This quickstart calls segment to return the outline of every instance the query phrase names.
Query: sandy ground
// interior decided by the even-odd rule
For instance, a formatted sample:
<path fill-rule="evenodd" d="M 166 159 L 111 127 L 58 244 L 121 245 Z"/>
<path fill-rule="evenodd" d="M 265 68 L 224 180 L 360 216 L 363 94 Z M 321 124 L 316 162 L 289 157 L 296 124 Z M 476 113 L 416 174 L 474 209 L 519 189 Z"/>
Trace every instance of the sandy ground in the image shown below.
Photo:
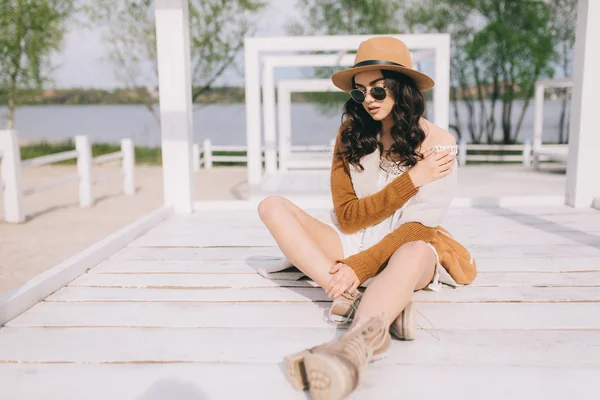
<path fill-rule="evenodd" d="M 122 195 L 122 181 L 118 179 L 97 184 L 94 188 L 94 195 L 97 200 L 95 206 L 90 208 L 79 208 L 77 186 L 73 183 L 25 197 L 24 203 L 27 220 L 24 224 L 7 224 L 0 219 L 0 294 L 23 283 L 161 206 L 163 201 L 161 168 L 152 166 L 137 166 L 136 171 L 137 194 L 130 196 Z M 535 173 L 518 166 L 469 166 L 461 169 L 458 192 L 460 196 L 535 195 L 563 195 L 566 179 L 564 171 Z M 246 198 L 246 167 L 220 167 L 209 170 L 202 170 L 196 174 L 196 200 L 230 200 Z M 48 166 L 27 168 L 23 172 L 24 188 L 29 187 L 76 173 L 75 166 Z M 118 171 L 118 165 L 98 167 L 95 170 L 96 177 Z M 0 195 L 0 213 L 3 208 Z"/>

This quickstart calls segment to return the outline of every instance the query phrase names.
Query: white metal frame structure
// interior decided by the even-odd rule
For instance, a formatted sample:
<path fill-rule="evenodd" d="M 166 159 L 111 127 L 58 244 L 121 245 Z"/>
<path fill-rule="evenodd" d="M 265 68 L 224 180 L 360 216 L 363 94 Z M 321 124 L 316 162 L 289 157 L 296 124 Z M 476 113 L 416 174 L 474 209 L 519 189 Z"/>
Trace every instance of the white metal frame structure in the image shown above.
<path fill-rule="evenodd" d="M 597 41 L 600 36 L 600 1 L 594 0 L 579 0 L 578 5 L 574 67 L 573 72 L 574 81 L 571 105 L 569 148 L 567 168 L 567 179 L 566 204 L 575 207 L 590 207 L 594 202 L 594 198 L 600 196 L 600 181 L 597 170 L 598 151 L 600 150 L 600 137 L 597 126 L 597 96 L 600 91 L 600 76 L 597 72 L 600 68 L 600 54 Z"/>
<path fill-rule="evenodd" d="M 192 212 L 193 186 L 192 182 L 191 89 L 189 55 L 188 0 L 156 0 L 157 43 L 159 72 L 165 204 L 174 206 L 175 212 Z M 600 182 L 595 171 L 597 152 L 600 147 L 600 136 L 595 133 L 595 96 L 600 90 L 600 76 L 596 73 L 600 68 L 600 52 L 596 51 L 594 39 L 600 36 L 600 1 L 580 0 L 578 4 L 573 94 L 571 108 L 571 128 L 567 172 L 566 204 L 573 206 L 591 206 L 596 196 L 600 195 Z M 261 53 L 277 51 L 336 51 L 358 48 L 360 42 L 372 36 L 333 36 L 329 37 L 300 37 L 250 38 L 245 39 L 247 148 L 249 153 L 248 182 L 250 187 L 259 185 L 261 178 L 261 150 L 260 57 Z M 437 86 L 434 95 L 437 101 L 449 101 L 449 67 L 450 39 L 448 35 L 399 35 L 411 49 L 428 48 L 434 42 L 438 42 L 435 79 Z M 439 118 L 449 118 L 447 110 L 435 107 Z"/>
<path fill-rule="evenodd" d="M 547 88 L 565 88 L 573 86 L 573 80 L 540 80 L 536 82 L 535 93 L 534 126 L 532 149 L 533 163 L 536 167 L 541 159 L 545 159 L 562 162 L 567 162 L 568 152 L 568 145 L 556 145 L 546 146 L 542 145 L 543 128 L 544 102 L 545 92 Z"/>
<path fill-rule="evenodd" d="M 246 130 L 248 154 L 248 184 L 251 190 L 259 186 L 262 178 L 261 155 L 261 100 L 260 96 L 261 58 L 265 53 L 297 51 L 348 51 L 348 49 L 357 49 L 361 42 L 374 36 L 372 35 L 352 35 L 348 36 L 279 37 L 250 37 L 245 39 Z M 436 82 L 436 87 L 434 91 L 434 105 L 436 112 L 436 123 L 443 127 L 447 127 L 449 118 L 450 50 L 450 36 L 446 34 L 424 34 L 420 35 L 392 35 L 404 42 L 411 50 L 424 49 L 435 51 L 435 72 L 433 78 Z M 265 124 L 269 124 L 269 143 L 265 143 L 266 151 L 270 151 L 270 157 L 267 157 L 270 172 L 275 171 L 275 142 L 274 125 L 265 118 Z M 269 82 L 267 77 L 265 93 L 274 91 L 274 81 Z M 274 98 L 267 94 L 266 101 L 274 111 Z M 338 58 L 338 64 L 342 57 L 334 55 L 333 59 Z"/>
<path fill-rule="evenodd" d="M 270 175 L 274 174 L 277 169 L 277 158 L 275 138 L 276 138 L 276 127 L 275 98 L 274 69 L 277 67 L 302 67 L 337 66 L 351 66 L 354 61 L 355 55 L 341 52 L 337 55 L 298 55 L 280 56 L 269 55 L 261 57 L 262 65 L 262 83 L 264 134 L 265 160 L 265 172 Z M 410 52 L 413 62 L 413 66 L 417 66 L 420 61 L 426 58 L 435 56 L 435 50 L 423 50 Z"/>
<path fill-rule="evenodd" d="M 291 96 L 293 92 L 321 92 L 342 91 L 334 85 L 330 79 L 312 79 L 310 80 L 283 80 L 278 82 L 277 89 L 277 110 L 279 126 L 278 144 L 279 146 L 279 171 L 284 172 L 288 170 L 291 153 L 291 136 L 292 131 L 291 112 Z"/>

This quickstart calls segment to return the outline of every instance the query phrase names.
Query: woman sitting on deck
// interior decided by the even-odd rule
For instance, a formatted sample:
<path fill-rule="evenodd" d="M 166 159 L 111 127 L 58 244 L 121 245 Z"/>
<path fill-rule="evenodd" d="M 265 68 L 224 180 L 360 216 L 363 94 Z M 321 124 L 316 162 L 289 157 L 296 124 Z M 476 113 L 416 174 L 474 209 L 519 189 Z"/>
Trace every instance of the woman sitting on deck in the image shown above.
<path fill-rule="evenodd" d="M 422 92 L 434 86 L 431 78 L 413 69 L 409 51 L 404 43 L 391 37 L 376 37 L 361 43 L 353 67 L 332 75 L 333 84 L 351 95 L 344 107 L 344 118 L 337 136 L 331 173 L 331 189 L 334 206 L 330 221 L 320 222 L 286 199 L 275 196 L 264 199 L 259 206 L 259 214 L 288 261 L 321 286 L 333 300 L 329 314 L 353 322 L 341 338 L 287 357 L 285 361 L 287 378 L 297 389 L 309 389 L 313 398 L 330 400 L 344 398 L 357 386 L 362 368 L 375 358 L 381 357 L 390 345 L 391 334 L 400 339 L 413 340 L 415 331 L 410 300 L 414 291 L 424 289 L 439 291 L 442 283 L 455 286 L 471 283 L 476 275 L 475 263 L 467 250 L 439 225 L 452 200 L 457 179 L 456 142 L 451 134 L 423 118 L 425 102 Z M 357 288 L 368 280 L 364 294 Z"/>

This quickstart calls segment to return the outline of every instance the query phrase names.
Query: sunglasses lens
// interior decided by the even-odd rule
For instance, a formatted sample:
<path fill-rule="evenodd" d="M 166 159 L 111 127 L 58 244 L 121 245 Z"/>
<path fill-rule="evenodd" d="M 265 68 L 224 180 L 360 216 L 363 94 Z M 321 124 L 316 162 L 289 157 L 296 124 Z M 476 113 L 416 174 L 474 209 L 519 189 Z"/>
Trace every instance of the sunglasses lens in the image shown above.
<path fill-rule="evenodd" d="M 386 92 L 385 88 L 381 87 L 373 87 L 370 92 L 373 98 L 377 100 L 382 100 L 386 98 Z"/>
<path fill-rule="evenodd" d="M 364 102 L 365 98 L 365 96 L 363 92 L 357 89 L 355 89 L 350 92 L 351 97 L 355 102 L 360 103 Z"/>

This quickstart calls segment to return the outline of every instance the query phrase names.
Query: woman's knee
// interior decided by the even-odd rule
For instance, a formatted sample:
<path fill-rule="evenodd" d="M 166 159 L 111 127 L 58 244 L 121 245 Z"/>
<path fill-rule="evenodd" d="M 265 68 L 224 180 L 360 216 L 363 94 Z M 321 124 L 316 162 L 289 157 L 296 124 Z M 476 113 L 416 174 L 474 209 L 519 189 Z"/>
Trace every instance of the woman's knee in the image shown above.
<path fill-rule="evenodd" d="M 391 257 L 388 263 L 388 266 L 392 266 L 396 268 L 410 268 L 418 271 L 424 266 L 434 261 L 434 256 L 429 246 L 423 241 L 413 241 L 405 244 L 398 248 Z"/>
<path fill-rule="evenodd" d="M 273 195 L 265 198 L 259 203 L 258 208 L 258 212 L 259 216 L 264 223 L 272 221 L 285 212 L 289 211 L 289 207 L 287 205 L 288 201 L 284 198 L 280 196 Z"/>

